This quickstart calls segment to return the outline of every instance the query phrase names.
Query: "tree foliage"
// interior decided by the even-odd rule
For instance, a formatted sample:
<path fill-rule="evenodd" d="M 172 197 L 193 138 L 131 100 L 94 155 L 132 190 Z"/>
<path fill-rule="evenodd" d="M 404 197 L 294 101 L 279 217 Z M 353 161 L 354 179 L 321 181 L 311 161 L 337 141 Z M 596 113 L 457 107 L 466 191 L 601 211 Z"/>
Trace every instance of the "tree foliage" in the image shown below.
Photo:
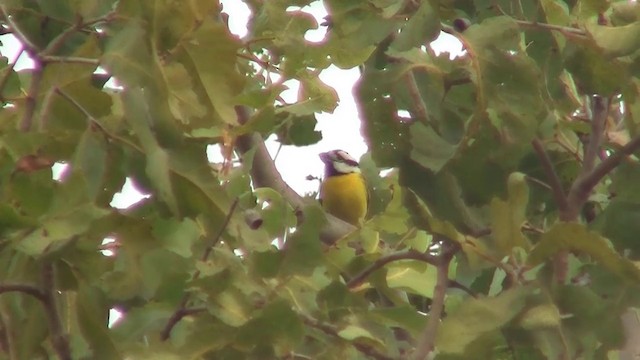
<path fill-rule="evenodd" d="M 245 38 L 230 34 L 225 11 L 217 1 L 99 0 L 6 0 L 0 4 L 2 32 L 17 37 L 34 68 L 15 71 L 13 59 L 0 58 L 0 345 L 2 359 L 337 359 L 425 359 L 617 359 L 637 338 L 640 324 L 625 327 L 622 322 L 640 306 L 639 229 L 640 137 L 640 6 L 634 1 L 576 0 L 461 1 L 323 0 L 328 16 L 321 25 L 305 10 L 310 1 L 245 1 L 252 13 Z M 336 109 L 337 93 L 317 77 L 330 66 L 361 69 L 354 91 L 369 152 L 361 161 L 371 192 L 369 220 L 358 230 L 324 213 L 312 196 L 301 197 L 282 181 L 262 141 L 273 133 L 286 146 L 304 146 L 320 142 L 315 115 Z M 110 202 L 128 178 L 149 197 L 126 210 L 115 209 Z M 455 59 L 434 52 L 428 45 L 444 30 L 462 42 L 465 53 Z M 281 97 L 288 79 L 300 82 L 297 101 L 287 104 Z M 222 151 L 224 163 L 210 164 L 205 150 L 215 143 Z M 323 27 L 328 31 L 322 42 L 305 41 L 307 31 Z M 53 163 L 69 164 L 61 180 L 52 178 Z M 110 308 L 125 314 L 113 327 L 106 325 Z M 394 169 L 381 178 L 378 169 Z"/>

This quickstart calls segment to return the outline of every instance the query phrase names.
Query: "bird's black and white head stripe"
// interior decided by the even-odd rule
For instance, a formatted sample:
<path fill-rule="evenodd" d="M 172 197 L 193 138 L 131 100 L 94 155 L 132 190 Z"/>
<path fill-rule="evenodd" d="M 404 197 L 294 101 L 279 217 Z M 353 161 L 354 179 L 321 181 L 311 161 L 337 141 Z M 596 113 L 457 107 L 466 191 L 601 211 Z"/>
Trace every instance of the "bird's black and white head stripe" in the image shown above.
<path fill-rule="evenodd" d="M 332 151 L 321 153 L 320 157 L 325 165 L 325 177 L 332 176 L 341 175 L 360 172 L 359 164 L 354 158 L 345 151 L 341 150 L 332 150 Z"/>

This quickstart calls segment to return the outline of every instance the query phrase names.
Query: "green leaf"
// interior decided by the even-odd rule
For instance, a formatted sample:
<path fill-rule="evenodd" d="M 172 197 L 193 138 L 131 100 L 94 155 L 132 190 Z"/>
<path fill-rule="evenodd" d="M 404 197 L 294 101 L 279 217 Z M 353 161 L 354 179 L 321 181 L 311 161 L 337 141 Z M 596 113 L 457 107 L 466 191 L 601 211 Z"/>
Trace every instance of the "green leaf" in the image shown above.
<path fill-rule="evenodd" d="M 440 34 L 440 21 L 437 9 L 434 9 L 430 1 L 423 1 L 417 11 L 415 11 L 409 20 L 391 44 L 391 47 L 399 51 L 405 51 L 415 47 L 419 47 L 427 44 L 434 40 Z"/>
<path fill-rule="evenodd" d="M 178 221 L 174 219 L 165 220 L 159 219 L 153 224 L 153 232 L 156 238 L 161 241 L 165 248 L 183 257 L 188 258 L 192 256 L 192 246 L 202 239 L 202 231 L 194 221 L 189 219 L 185 219 L 182 221 Z"/>
<path fill-rule="evenodd" d="M 79 326 L 84 337 L 90 345 L 94 357 L 101 358 L 121 358 L 122 354 L 118 350 L 116 345 L 107 327 L 109 314 L 109 305 L 103 293 L 98 289 L 83 285 L 78 292 L 76 303 L 76 313 Z"/>
<path fill-rule="evenodd" d="M 518 325 L 527 330 L 537 330 L 550 328 L 555 329 L 561 325 L 561 318 L 559 310 L 554 304 L 547 303 L 534 306 L 526 310 L 518 320 Z"/>
<path fill-rule="evenodd" d="M 394 262 L 386 266 L 387 270 L 386 279 L 387 285 L 391 288 L 398 289 L 423 296 L 428 298 L 432 298 L 436 280 L 436 270 L 434 266 L 413 260 L 403 260 Z"/>
<path fill-rule="evenodd" d="M 81 172 L 85 180 L 89 198 L 94 199 L 101 193 L 104 187 L 103 184 L 106 171 L 107 152 L 106 147 L 106 141 L 102 134 L 89 127 L 82 136 L 76 150 L 74 165 L 73 169 Z"/>
<path fill-rule="evenodd" d="M 178 63 L 173 63 L 161 68 L 169 93 L 168 97 L 169 107 L 173 116 L 183 123 L 188 124 L 193 117 L 203 117 L 206 113 L 206 108 L 200 102 L 193 88 L 190 75 L 184 67 Z"/>
<path fill-rule="evenodd" d="M 236 67 L 236 54 L 240 45 L 238 40 L 229 34 L 228 30 L 220 23 L 216 23 L 207 18 L 204 22 L 200 25 L 190 41 L 183 43 L 185 54 L 184 61 L 193 67 L 192 74 L 204 91 L 204 95 L 209 106 L 213 109 L 217 120 L 227 124 L 237 124 L 237 118 L 234 107 L 236 103 L 235 96 L 240 94 L 244 86 L 245 78 L 240 75 Z M 211 60 L 215 58 L 216 66 L 211 66 Z"/>
<path fill-rule="evenodd" d="M 620 57 L 630 55 L 640 50 L 640 22 L 635 22 L 627 25 L 616 27 L 593 25 L 588 25 L 587 30 L 595 42 L 603 51 L 603 55 L 609 57 Z"/>
<path fill-rule="evenodd" d="M 128 120 L 132 128 L 136 133 L 147 155 L 147 161 L 145 171 L 149 179 L 154 185 L 159 196 L 169 207 L 174 213 L 179 214 L 177 200 L 174 194 L 172 181 L 169 166 L 169 155 L 167 151 L 160 146 L 151 129 L 154 123 L 148 108 L 144 92 L 140 89 L 130 89 L 122 93 L 122 98 L 125 112 L 128 116 Z"/>
<path fill-rule="evenodd" d="M 509 197 L 507 202 L 496 198 L 491 202 L 492 230 L 497 245 L 503 255 L 509 254 L 514 247 L 528 248 L 528 241 L 520 229 L 526 220 L 526 213 L 529 195 L 529 191 L 524 174 L 520 173 L 513 173 L 509 176 L 508 183 L 508 191 Z"/>
<path fill-rule="evenodd" d="M 445 353 L 460 354 L 464 353 L 466 347 L 481 336 L 498 330 L 518 315 L 524 307 L 531 290 L 526 287 L 518 287 L 506 291 L 495 297 L 489 298 L 469 299 L 459 306 L 456 312 L 447 316 L 442 322 L 438 331 L 436 346 L 440 352 Z"/>
<path fill-rule="evenodd" d="M 410 128 L 410 132 L 412 148 L 410 155 L 412 159 L 422 166 L 436 173 L 438 172 L 452 159 L 456 152 L 457 146 L 449 143 L 441 137 L 431 128 L 419 123 L 415 123 Z"/>
<path fill-rule="evenodd" d="M 376 342 L 380 345 L 384 345 L 380 340 L 367 330 L 361 327 L 353 325 L 347 325 L 346 327 L 338 331 L 338 336 L 344 339 L 349 340 L 354 340 L 358 339 L 363 338 Z"/>
<path fill-rule="evenodd" d="M 311 274 L 315 268 L 321 264 L 323 256 L 319 234 L 321 226 L 326 222 L 321 206 L 314 204 L 304 208 L 303 213 L 303 220 L 302 224 L 298 226 L 293 234 L 287 239 L 285 256 L 281 270 L 283 274 Z"/>
<path fill-rule="evenodd" d="M 564 250 L 569 250 L 589 255 L 591 258 L 610 271 L 624 278 L 634 281 L 640 280 L 640 270 L 630 261 L 624 258 L 614 251 L 603 237 L 594 232 L 589 231 L 584 225 L 573 223 L 558 223 L 543 235 L 540 240 L 532 249 L 529 255 L 528 260 L 529 264 L 535 266 L 549 259 L 558 252 Z"/>
<path fill-rule="evenodd" d="M 238 335 L 240 342 L 250 346 L 262 344 L 274 346 L 282 346 L 286 348 L 293 348 L 301 342 L 304 336 L 304 331 L 303 324 L 300 318 L 291 308 L 290 304 L 283 300 L 276 300 L 268 305 L 263 309 L 250 321 L 241 328 Z"/>
<path fill-rule="evenodd" d="M 72 241 L 78 236 L 82 235 L 91 227 L 93 222 L 106 216 L 110 211 L 97 208 L 95 206 L 86 204 L 73 209 L 70 213 L 62 214 L 52 214 L 53 216 L 41 220 L 39 227 L 31 231 L 23 238 L 18 240 L 16 244 L 17 249 L 27 254 L 34 256 L 39 256 L 46 252 L 51 252 L 56 250 Z"/>
<path fill-rule="evenodd" d="M 146 38 L 147 33 L 138 22 L 128 22 L 127 25 L 106 40 L 105 49 L 101 65 L 105 67 L 108 71 L 129 87 L 137 86 L 141 86 L 149 83 L 154 84 L 156 80 L 157 66 L 151 53 Z"/>
<path fill-rule="evenodd" d="M 469 27 L 463 34 L 467 42 L 473 49 L 479 53 L 483 52 L 487 49 L 499 48 L 505 50 L 517 50 L 520 42 L 520 33 L 518 25 L 513 18 L 506 16 L 489 17 L 479 24 L 475 24 Z"/>
<path fill-rule="evenodd" d="M 640 229 L 640 203 L 633 201 L 637 194 L 631 194 L 633 187 L 630 187 L 608 205 L 605 210 L 599 214 L 591 225 L 591 228 L 599 232 L 610 240 L 616 249 L 630 251 L 630 255 L 636 260 L 640 254 L 640 245 L 635 235 Z M 622 173 L 626 173 L 624 166 L 620 169 Z M 621 183 L 615 181 L 614 186 Z M 629 199 L 632 201 L 625 201 Z"/>
<path fill-rule="evenodd" d="M 317 123 L 315 115 L 311 114 L 310 115 L 294 116 L 289 116 L 286 122 L 286 126 L 282 127 L 278 134 L 279 141 L 284 145 L 305 146 L 317 143 L 322 139 L 322 132 L 315 130 Z"/>

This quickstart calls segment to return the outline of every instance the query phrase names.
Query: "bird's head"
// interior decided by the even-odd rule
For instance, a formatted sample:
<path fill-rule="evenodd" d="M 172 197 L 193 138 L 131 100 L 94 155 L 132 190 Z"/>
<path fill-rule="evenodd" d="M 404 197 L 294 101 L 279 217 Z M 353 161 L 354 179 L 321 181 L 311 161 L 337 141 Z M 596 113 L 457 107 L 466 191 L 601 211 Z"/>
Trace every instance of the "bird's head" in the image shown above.
<path fill-rule="evenodd" d="M 360 172 L 359 164 L 353 157 L 343 150 L 331 150 L 333 151 L 324 152 L 319 155 L 325 166 L 325 177 L 332 176 L 341 175 Z"/>

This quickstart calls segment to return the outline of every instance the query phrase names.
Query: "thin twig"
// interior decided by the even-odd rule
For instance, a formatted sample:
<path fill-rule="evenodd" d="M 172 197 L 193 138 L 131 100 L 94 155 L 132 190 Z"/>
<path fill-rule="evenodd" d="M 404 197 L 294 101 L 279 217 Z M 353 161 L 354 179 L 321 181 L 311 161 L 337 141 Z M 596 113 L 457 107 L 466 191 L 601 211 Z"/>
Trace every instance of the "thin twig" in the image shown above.
<path fill-rule="evenodd" d="M 453 288 L 458 289 L 463 291 L 469 295 L 475 298 L 477 298 L 478 295 L 472 290 L 468 287 L 454 280 L 449 280 L 448 284 L 448 288 Z"/>
<path fill-rule="evenodd" d="M 539 186 L 543 188 L 548 190 L 552 190 L 551 186 L 543 181 L 541 180 L 528 175 L 526 175 L 525 178 L 525 180 L 530 181 L 530 182 Z"/>
<path fill-rule="evenodd" d="M 30 56 L 36 56 L 39 50 L 37 46 L 32 42 L 30 40 L 13 20 L 13 16 L 10 15 L 7 9 L 6 5 L 0 5 L 0 10 L 8 24 L 12 33 L 19 41 L 25 49 Z"/>
<path fill-rule="evenodd" d="M 33 285 L 25 284 L 0 284 L 0 294 L 11 292 L 20 292 L 33 297 L 37 299 L 42 302 L 46 301 L 44 293 L 37 287 Z"/>
<path fill-rule="evenodd" d="M 57 354 L 59 359 L 64 360 L 71 360 L 72 358 L 67 336 L 64 331 L 64 330 L 56 302 L 56 292 L 54 280 L 54 268 L 52 263 L 47 263 L 43 265 L 41 272 L 42 284 L 42 290 L 44 297 L 43 304 L 46 315 L 48 321 L 49 331 L 53 347 Z"/>
<path fill-rule="evenodd" d="M 415 260 L 425 262 L 435 266 L 439 264 L 440 260 L 439 257 L 426 253 L 419 252 L 415 250 L 407 250 L 409 251 L 399 252 L 384 256 L 378 259 L 372 264 L 347 282 L 346 286 L 351 290 L 361 284 L 367 277 L 377 270 L 389 263 L 402 260 Z"/>
<path fill-rule="evenodd" d="M 305 315 L 300 314 L 303 322 L 309 326 L 320 330 L 326 334 L 336 338 L 343 339 L 339 334 L 337 329 L 333 326 L 329 324 L 323 323 L 320 321 Z M 389 360 L 394 359 L 386 355 L 380 353 L 368 344 L 355 341 L 351 343 L 357 350 L 366 355 L 372 358 L 379 360 Z"/>
<path fill-rule="evenodd" d="M 185 308 L 184 306 L 180 306 L 172 315 L 168 320 L 166 325 L 163 329 L 161 333 L 161 338 L 163 341 L 169 338 L 171 331 L 176 324 L 185 317 L 191 315 L 206 311 L 206 308 L 202 307 L 190 308 Z"/>
<path fill-rule="evenodd" d="M 166 341 L 169 337 L 174 326 L 185 316 L 199 312 L 201 312 L 200 308 L 188 308 L 186 307 L 190 298 L 190 293 L 185 293 L 178 307 L 172 316 L 168 319 L 167 323 L 161 332 L 160 337 L 162 341 Z M 231 205 L 229 210 L 219 230 L 208 245 L 201 258 L 201 261 L 207 261 L 208 257 L 215 246 L 221 239 L 232 218 L 239 201 L 237 197 Z M 201 274 L 200 270 L 196 270 L 191 280 L 197 280 Z"/>
<path fill-rule="evenodd" d="M 576 180 L 573 184 L 569 193 L 569 200 L 571 204 L 579 204 L 581 205 L 573 209 L 577 215 L 582 204 L 588 200 L 589 195 L 595 186 L 608 174 L 613 170 L 627 157 L 640 148 L 640 136 L 636 136 L 630 141 L 592 169 L 590 173 Z"/>
<path fill-rule="evenodd" d="M 582 177 L 588 174 L 593 170 L 602 142 L 604 136 L 605 126 L 609 111 L 609 99 L 598 96 L 594 96 L 592 99 L 592 108 L 591 131 L 588 142 L 584 149 L 584 153 L 581 174 Z"/>
<path fill-rule="evenodd" d="M 444 309 L 444 303 L 447 288 L 450 284 L 448 276 L 449 266 L 454 254 L 460 249 L 459 245 L 446 240 L 441 244 L 445 249 L 440 256 L 441 260 L 436 267 L 437 272 L 435 285 L 427 323 L 422 333 L 418 339 L 416 349 L 412 357 L 413 360 L 422 360 L 427 359 L 434 349 L 437 332 Z"/>
<path fill-rule="evenodd" d="M 414 116 L 426 123 L 430 123 L 428 113 L 426 106 L 422 97 L 414 75 L 413 70 L 408 70 L 404 76 L 405 83 L 410 96 L 412 101 L 413 107 L 412 112 Z"/>
<path fill-rule="evenodd" d="M 19 130 L 22 132 L 27 132 L 31 129 L 37 104 L 37 95 L 39 92 L 44 70 L 43 65 L 36 59 L 32 73 L 29 88 L 26 95 L 24 112 L 21 120 L 19 124 Z"/>
<path fill-rule="evenodd" d="M 83 113 L 90 122 L 97 123 L 96 119 L 92 116 L 93 115 L 87 111 L 79 102 L 63 90 L 59 88 L 55 88 L 54 91 L 56 93 L 63 97 L 73 105 L 82 113 Z"/>
<path fill-rule="evenodd" d="M 568 206 L 567 198 L 562 187 L 561 182 L 553 166 L 551 161 L 540 140 L 536 138 L 531 141 L 532 145 L 541 163 L 543 170 L 547 177 L 553 193 L 554 199 L 561 213 L 566 211 Z"/>
<path fill-rule="evenodd" d="M 82 18 L 77 15 L 75 23 L 57 36 L 56 36 L 38 56 L 43 56 L 50 55 L 55 53 L 62 47 L 69 37 L 82 28 L 83 26 Z"/>
<path fill-rule="evenodd" d="M 546 30 L 557 31 L 567 36 L 574 37 L 579 37 L 583 38 L 587 36 L 587 32 L 581 29 L 550 24 L 546 23 L 534 22 L 519 20 L 514 20 L 518 25 L 522 27 L 534 29 L 541 29 Z"/>
<path fill-rule="evenodd" d="M 45 55 L 47 56 L 41 56 L 41 61 L 44 63 L 70 63 L 83 64 L 92 65 L 96 66 L 99 65 L 99 60 L 97 59 L 79 57 L 65 56 Z"/>

